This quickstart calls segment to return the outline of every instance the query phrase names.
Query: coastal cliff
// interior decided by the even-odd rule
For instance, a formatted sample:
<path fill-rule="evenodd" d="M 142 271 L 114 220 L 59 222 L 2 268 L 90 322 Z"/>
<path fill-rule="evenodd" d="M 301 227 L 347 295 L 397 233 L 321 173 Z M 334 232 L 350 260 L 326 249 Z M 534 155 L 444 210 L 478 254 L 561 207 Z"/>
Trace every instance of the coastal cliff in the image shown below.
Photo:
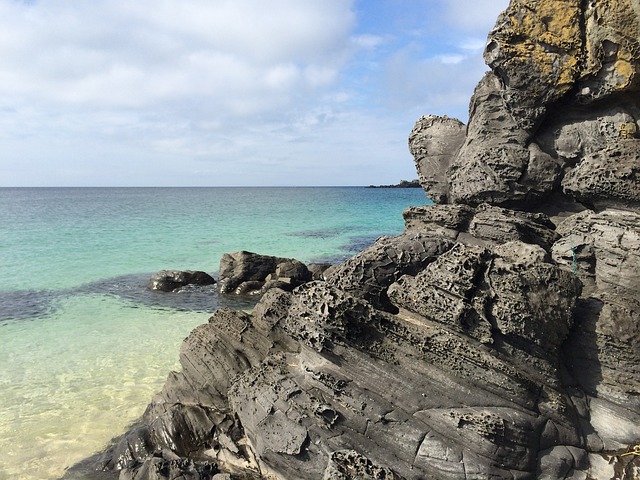
<path fill-rule="evenodd" d="M 636 0 L 513 0 L 490 33 L 484 58 L 491 69 L 479 83 L 472 98 L 468 126 L 454 119 L 429 115 L 419 119 L 408 140 L 424 190 L 438 205 L 406 209 L 404 234 L 379 239 L 373 246 L 324 272 L 324 280 L 308 282 L 289 292 L 276 288 L 267 291 L 252 313 L 222 309 L 190 334 L 180 349 L 181 372 L 171 372 L 162 391 L 151 401 L 141 421 L 100 456 L 84 464 L 106 478 L 131 479 L 411 479 L 640 478 L 640 218 L 640 148 L 639 129 L 640 3 Z"/>

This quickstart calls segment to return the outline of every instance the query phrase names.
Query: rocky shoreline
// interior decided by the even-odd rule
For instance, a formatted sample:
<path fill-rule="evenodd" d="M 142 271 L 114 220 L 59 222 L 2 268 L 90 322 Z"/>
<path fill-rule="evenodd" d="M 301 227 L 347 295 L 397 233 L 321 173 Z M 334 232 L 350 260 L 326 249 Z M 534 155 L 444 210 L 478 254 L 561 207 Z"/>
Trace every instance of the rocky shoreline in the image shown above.
<path fill-rule="evenodd" d="M 409 140 L 423 188 L 438 205 L 406 209 L 404 234 L 379 239 L 374 245 L 313 279 L 293 262 L 276 277 L 265 276 L 252 285 L 263 296 L 251 314 L 222 308 L 187 337 L 180 351 L 181 371 L 172 373 L 139 422 L 98 456 L 71 470 L 66 478 L 168 479 L 527 479 L 640 479 L 640 140 L 638 136 L 640 116 L 640 8 L 633 1 L 513 0 L 489 36 L 485 57 L 491 71 L 481 80 L 471 100 L 469 125 L 447 117 L 426 116 L 417 121 Z M 297 272 L 300 283 L 287 282 Z"/>

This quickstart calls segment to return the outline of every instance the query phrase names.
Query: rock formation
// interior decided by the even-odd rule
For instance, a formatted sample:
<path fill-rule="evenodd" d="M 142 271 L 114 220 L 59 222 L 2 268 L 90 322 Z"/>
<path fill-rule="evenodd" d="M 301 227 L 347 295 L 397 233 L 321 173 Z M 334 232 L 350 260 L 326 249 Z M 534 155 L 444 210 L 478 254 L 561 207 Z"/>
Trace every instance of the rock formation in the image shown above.
<path fill-rule="evenodd" d="M 240 295 L 261 295 L 267 290 L 274 287 L 290 290 L 312 279 L 313 273 L 299 260 L 264 255 L 243 251 L 223 255 L 220 262 L 219 275 L 219 289 L 221 293 L 232 293 Z"/>
<path fill-rule="evenodd" d="M 120 472 L 120 479 L 205 479 L 220 471 L 234 478 L 305 479 L 639 479 L 640 475 L 640 252 L 638 90 L 640 3 L 636 0 L 513 0 L 489 36 L 485 58 L 492 70 L 481 80 L 472 98 L 466 136 L 460 123 L 444 117 L 422 117 L 409 137 L 424 189 L 441 204 L 405 211 L 406 231 L 398 237 L 386 237 L 354 257 L 325 271 L 325 281 L 311 281 L 289 292 L 276 288 L 269 290 L 251 314 L 223 309 L 189 335 L 181 349 L 181 372 L 173 372 L 136 427 L 115 442 L 97 463 L 101 469 Z"/>
<path fill-rule="evenodd" d="M 212 285 L 216 283 L 214 278 L 205 272 L 201 271 L 195 271 L 163 270 L 151 276 L 147 285 L 149 289 L 167 292 L 172 292 L 184 287 L 191 285 Z"/>

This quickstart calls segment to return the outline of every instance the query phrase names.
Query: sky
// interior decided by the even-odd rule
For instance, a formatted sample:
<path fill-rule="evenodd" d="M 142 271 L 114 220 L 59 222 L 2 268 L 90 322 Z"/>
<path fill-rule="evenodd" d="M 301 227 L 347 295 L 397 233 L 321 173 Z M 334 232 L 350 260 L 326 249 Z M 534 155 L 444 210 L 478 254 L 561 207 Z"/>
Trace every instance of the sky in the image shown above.
<path fill-rule="evenodd" d="M 389 184 L 418 177 L 406 141 L 415 121 L 424 114 L 450 115 L 465 122 L 472 90 L 487 69 L 482 57 L 487 35 L 509 0 L 0 0 L 0 187 L 15 186 L 289 186 Z"/>

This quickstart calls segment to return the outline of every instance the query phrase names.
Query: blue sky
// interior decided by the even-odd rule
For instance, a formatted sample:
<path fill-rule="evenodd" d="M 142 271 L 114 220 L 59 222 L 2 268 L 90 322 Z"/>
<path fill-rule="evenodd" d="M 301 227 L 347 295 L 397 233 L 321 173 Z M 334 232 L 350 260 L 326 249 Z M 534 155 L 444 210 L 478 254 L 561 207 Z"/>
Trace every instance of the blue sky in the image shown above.
<path fill-rule="evenodd" d="M 481 57 L 487 35 L 509 0 L 138 0 L 131 2 L 107 0 L 0 0 L 0 186 L 174 186 L 339 185 L 384 184 L 417 177 L 406 141 L 413 124 L 422 114 L 444 114 L 467 120 L 467 106 L 474 87 L 486 69 Z"/>

